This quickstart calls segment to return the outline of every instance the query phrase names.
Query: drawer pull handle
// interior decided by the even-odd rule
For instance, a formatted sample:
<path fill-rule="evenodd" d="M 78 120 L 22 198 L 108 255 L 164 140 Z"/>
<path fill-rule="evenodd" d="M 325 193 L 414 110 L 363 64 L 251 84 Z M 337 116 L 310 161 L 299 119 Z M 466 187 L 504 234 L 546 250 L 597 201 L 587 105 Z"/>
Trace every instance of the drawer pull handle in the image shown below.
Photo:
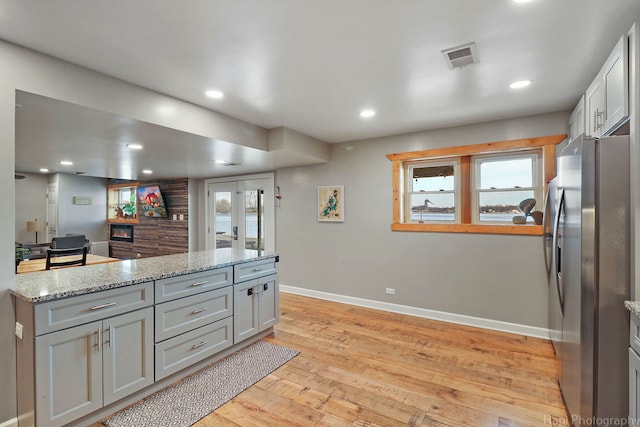
<path fill-rule="evenodd" d="M 90 307 L 90 310 L 98 310 L 116 305 L 118 303 L 114 302 L 104 304 Z"/>
<path fill-rule="evenodd" d="M 197 314 L 202 312 L 208 309 L 208 307 L 203 307 L 192 311 L 191 315 L 192 314 Z"/>
<path fill-rule="evenodd" d="M 253 268 L 252 271 L 253 272 L 258 272 L 262 270 L 262 268 L 261 268 L 255 267 L 257 268 Z"/>
<path fill-rule="evenodd" d="M 196 344 L 192 346 L 192 350 L 196 349 L 208 343 L 207 341 L 203 341 L 198 344 Z"/>
<path fill-rule="evenodd" d="M 197 282 L 193 283 L 189 286 L 194 287 L 195 287 L 203 285 L 207 283 L 207 281 L 200 281 L 202 282 Z"/>

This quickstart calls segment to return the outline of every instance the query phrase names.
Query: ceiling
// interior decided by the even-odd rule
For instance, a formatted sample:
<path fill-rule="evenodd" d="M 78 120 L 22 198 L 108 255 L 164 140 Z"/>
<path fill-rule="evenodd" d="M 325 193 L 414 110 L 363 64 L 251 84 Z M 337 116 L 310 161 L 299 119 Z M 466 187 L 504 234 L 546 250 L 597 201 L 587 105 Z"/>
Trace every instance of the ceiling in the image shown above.
<path fill-rule="evenodd" d="M 535 0 L 520 4 L 507 0 L 268 0 L 135 0 L 58 0 L 51 2 L 0 0 L 0 38 L 269 129 L 284 126 L 327 142 L 334 143 L 568 109 L 572 109 L 618 39 L 640 16 L 640 0 Z M 38 138 L 49 138 L 49 144 L 69 143 L 77 131 L 84 138 L 93 130 L 78 125 L 74 115 L 84 113 L 52 103 L 41 113 L 71 122 L 62 124 L 43 119 Z M 450 71 L 440 51 L 474 41 L 477 45 L 479 63 Z M 195 176 L 206 149 L 198 147 L 198 137 L 183 135 L 193 147 L 193 159 L 185 157 L 184 176 Z M 162 129 L 123 118 L 105 117 L 106 122 L 117 123 L 121 130 L 156 135 Z M 106 160 L 119 156 L 109 151 L 105 135 L 98 135 Z M 518 90 L 509 89 L 510 82 L 531 79 L 531 86 Z M 207 89 L 218 89 L 226 95 L 220 100 L 204 96 Z M 360 119 L 359 112 L 367 107 L 376 110 L 375 117 Z M 104 160 L 101 173 L 110 174 L 118 167 Z M 286 164 L 286 160 L 258 158 L 254 161 Z M 66 131 L 66 143 L 54 136 Z M 241 155 L 252 156 L 250 148 Z"/>

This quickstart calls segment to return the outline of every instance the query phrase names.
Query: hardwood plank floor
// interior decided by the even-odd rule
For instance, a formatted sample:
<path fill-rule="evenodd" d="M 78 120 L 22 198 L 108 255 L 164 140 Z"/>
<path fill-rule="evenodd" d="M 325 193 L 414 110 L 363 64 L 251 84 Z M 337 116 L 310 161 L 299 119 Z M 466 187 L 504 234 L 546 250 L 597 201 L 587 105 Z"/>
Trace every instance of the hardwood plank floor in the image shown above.
<path fill-rule="evenodd" d="M 196 424 L 195 427 L 234 426 L 484 426 L 505 427 L 570 425 L 556 380 L 556 366 L 550 341 L 402 315 L 281 293 L 281 321 L 267 341 L 299 350 L 298 356 Z"/>

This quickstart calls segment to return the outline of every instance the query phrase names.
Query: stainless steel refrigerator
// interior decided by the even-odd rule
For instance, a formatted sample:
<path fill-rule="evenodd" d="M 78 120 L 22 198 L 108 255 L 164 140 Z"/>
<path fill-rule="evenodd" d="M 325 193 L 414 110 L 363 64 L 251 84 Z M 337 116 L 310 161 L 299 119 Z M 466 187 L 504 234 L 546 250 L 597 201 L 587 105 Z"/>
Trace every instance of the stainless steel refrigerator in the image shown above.
<path fill-rule="evenodd" d="M 595 418 L 628 418 L 628 354 L 629 318 L 623 302 L 629 298 L 630 262 L 629 136 L 617 136 L 598 139 L 579 137 L 566 146 L 558 157 L 558 181 L 552 190 L 549 210 L 556 213 L 551 217 L 551 237 L 545 235 L 545 242 L 551 241 L 549 296 L 550 333 L 560 365 L 560 388 L 574 424 L 590 424 Z"/>

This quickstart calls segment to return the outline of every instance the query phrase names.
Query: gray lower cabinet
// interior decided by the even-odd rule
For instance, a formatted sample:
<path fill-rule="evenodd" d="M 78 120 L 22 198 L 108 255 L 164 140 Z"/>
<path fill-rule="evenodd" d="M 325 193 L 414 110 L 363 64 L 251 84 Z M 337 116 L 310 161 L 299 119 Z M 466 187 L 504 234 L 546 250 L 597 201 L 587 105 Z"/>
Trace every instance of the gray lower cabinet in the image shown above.
<path fill-rule="evenodd" d="M 629 350 L 629 409 L 630 425 L 639 425 L 640 421 L 640 356 L 631 347 Z"/>
<path fill-rule="evenodd" d="M 93 412 L 134 392 L 154 383 L 153 354 L 153 282 L 145 282 L 140 284 L 37 304 L 30 304 L 21 300 L 16 300 L 16 320 L 23 325 L 24 337 L 17 340 L 18 402 L 19 426 L 61 426 Z"/>
<path fill-rule="evenodd" d="M 211 356 L 233 345 L 233 318 L 232 285 L 227 286 L 206 292 L 199 293 L 202 288 L 198 286 L 183 295 L 190 295 L 155 305 L 155 372 L 156 380 L 162 379 Z"/>
<path fill-rule="evenodd" d="M 143 388 L 153 383 L 153 307 L 148 307 L 136 311 L 40 336 L 35 338 L 36 396 L 36 418 L 38 426 L 61 426 Z"/>
<path fill-rule="evenodd" d="M 235 284 L 233 301 L 234 303 L 234 342 L 237 343 L 246 339 L 276 324 L 279 319 L 279 308 L 278 275 L 273 273 L 272 275 Z"/>

